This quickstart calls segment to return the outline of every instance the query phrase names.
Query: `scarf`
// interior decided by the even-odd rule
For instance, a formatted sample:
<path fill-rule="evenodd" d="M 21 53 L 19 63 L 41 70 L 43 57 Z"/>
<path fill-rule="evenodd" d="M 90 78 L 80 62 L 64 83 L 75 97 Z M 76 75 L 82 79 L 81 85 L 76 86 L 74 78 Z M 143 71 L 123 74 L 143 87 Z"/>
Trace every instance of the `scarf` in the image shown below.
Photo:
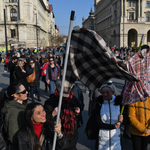
<path fill-rule="evenodd" d="M 33 123 L 34 132 L 35 132 L 39 139 L 42 129 L 42 125 L 44 124 L 40 123 Z"/>
<path fill-rule="evenodd" d="M 64 132 L 66 136 L 71 133 L 72 135 L 76 129 L 77 125 L 77 124 L 74 113 L 70 106 L 71 99 L 73 98 L 73 92 L 70 92 L 69 97 L 67 98 L 63 97 L 62 102 L 63 115 L 62 118 L 63 125 L 62 125 L 64 129 Z M 56 98 L 59 99 L 59 94 L 56 88 L 54 95 L 55 93 Z"/>

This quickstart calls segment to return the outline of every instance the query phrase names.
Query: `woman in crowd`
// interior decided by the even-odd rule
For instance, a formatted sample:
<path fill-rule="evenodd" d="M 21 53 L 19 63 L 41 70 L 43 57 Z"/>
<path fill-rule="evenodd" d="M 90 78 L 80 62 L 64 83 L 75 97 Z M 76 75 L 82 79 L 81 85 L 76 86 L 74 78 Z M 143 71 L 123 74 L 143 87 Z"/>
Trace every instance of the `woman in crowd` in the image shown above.
<path fill-rule="evenodd" d="M 80 114 L 80 109 L 79 107 L 80 105 L 77 99 L 74 97 L 72 92 L 71 91 L 68 98 L 63 97 L 62 101 L 62 105 L 61 116 L 62 129 L 67 139 L 67 145 L 61 150 L 77 150 L 76 146 L 78 137 L 78 132 L 77 123 L 78 117 Z M 47 113 L 47 120 L 51 121 L 55 121 L 56 119 L 58 109 L 59 95 L 60 90 L 61 86 L 61 81 L 58 81 L 57 84 L 56 88 L 55 93 L 50 95 L 50 97 L 45 103 L 44 107 Z"/>
<path fill-rule="evenodd" d="M 46 113 L 43 107 L 40 103 L 29 103 L 26 108 L 24 117 L 25 119 L 25 123 L 24 127 L 20 130 L 18 134 L 18 138 L 19 150 L 50 150 L 52 149 L 53 133 L 53 129 L 51 125 L 47 122 L 46 121 Z M 64 145 L 65 147 L 66 141 L 65 137 L 61 131 L 61 124 L 59 119 L 59 124 L 54 126 L 54 131 L 57 132 L 57 142 L 56 149 L 58 150 L 63 148 Z"/>
<path fill-rule="evenodd" d="M 56 55 L 56 60 L 55 58 L 56 64 L 58 64 L 60 67 L 61 61 L 60 56 L 58 55 Z"/>
<path fill-rule="evenodd" d="M 15 76 L 16 80 L 17 80 L 24 85 L 26 89 L 28 89 L 28 85 L 26 77 L 28 76 L 24 68 L 25 62 L 26 61 L 22 58 L 19 58 L 18 61 L 17 65 L 15 69 Z"/>
<path fill-rule="evenodd" d="M 40 65 L 39 64 L 36 56 L 33 55 L 29 58 L 34 61 L 30 62 L 32 63 L 31 66 L 34 62 L 35 67 L 35 71 L 36 77 L 33 83 L 32 82 L 32 86 L 30 86 L 30 92 L 32 100 L 33 102 L 34 100 L 34 95 L 32 95 L 36 93 L 34 92 L 36 92 L 38 99 L 38 101 L 42 101 L 40 99 L 40 87 L 39 89 L 40 81 Z"/>
<path fill-rule="evenodd" d="M 115 150 L 121 150 L 120 137 L 120 128 L 119 130 L 120 124 L 123 120 L 123 116 L 119 116 L 120 112 L 121 96 L 115 96 L 115 87 L 112 83 L 112 81 L 110 81 L 105 84 L 101 86 L 100 91 L 102 95 L 97 98 L 97 102 L 95 110 L 96 122 L 98 130 L 99 128 L 98 138 L 96 142 L 96 149 L 101 150 L 110 150 L 108 149 Z"/>
<path fill-rule="evenodd" d="M 9 149 L 12 150 L 17 150 L 18 145 L 17 140 L 17 131 L 21 128 L 24 123 L 24 118 L 23 120 L 24 113 L 26 106 L 26 104 L 24 104 L 24 101 L 27 100 L 27 93 L 28 93 L 25 88 L 21 83 L 13 82 L 7 89 L 7 95 L 9 99 L 7 99 L 4 105 L 4 106 L 1 111 L 4 119 L 4 123 L 5 132 L 7 133 L 8 137 L 9 141 L 10 139 L 10 144 Z"/>
<path fill-rule="evenodd" d="M 55 90 L 55 86 L 57 83 L 57 82 L 60 78 L 60 69 L 59 65 L 54 63 L 54 57 L 50 57 L 50 66 L 49 64 L 46 70 L 46 80 L 47 84 L 51 84 L 50 85 L 51 94 L 53 94 Z"/>
<path fill-rule="evenodd" d="M 42 58 L 42 60 L 43 66 L 41 67 L 42 73 L 41 72 L 42 78 L 42 80 L 45 84 L 45 90 L 43 90 L 47 92 L 47 85 L 50 89 L 50 85 L 49 87 L 46 81 L 46 69 L 49 64 L 48 59 L 46 58 Z"/>
<path fill-rule="evenodd" d="M 31 59 L 29 59 L 26 67 L 26 71 L 28 76 L 33 73 L 34 69 L 35 69 L 35 65 L 33 60 Z M 34 102 L 34 98 L 33 94 L 34 88 L 34 80 L 32 83 L 28 83 L 28 87 L 30 87 L 30 95 L 32 99 L 33 103 Z"/>
<path fill-rule="evenodd" d="M 145 102 L 139 102 L 133 103 L 129 105 L 129 114 L 130 124 L 129 131 L 131 135 L 133 147 L 133 150 L 147 150 L 148 143 L 150 138 L 150 98 L 149 96 Z"/>

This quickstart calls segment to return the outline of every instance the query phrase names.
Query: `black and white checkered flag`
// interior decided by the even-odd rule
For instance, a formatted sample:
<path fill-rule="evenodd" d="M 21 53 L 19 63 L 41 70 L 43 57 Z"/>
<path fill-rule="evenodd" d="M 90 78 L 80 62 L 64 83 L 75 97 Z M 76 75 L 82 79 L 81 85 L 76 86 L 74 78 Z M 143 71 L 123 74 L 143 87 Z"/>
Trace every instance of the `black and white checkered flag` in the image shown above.
<path fill-rule="evenodd" d="M 100 86 L 111 78 L 117 78 L 132 81 L 137 81 L 136 77 L 135 77 L 128 72 L 123 69 L 119 64 L 124 63 L 117 59 L 110 49 L 106 44 L 102 37 L 98 35 L 95 31 L 88 30 L 83 28 L 78 31 L 72 31 L 71 41 L 70 46 L 70 54 L 68 60 L 66 76 L 66 78 L 64 86 L 64 91 L 70 91 L 71 86 L 77 78 L 86 86 L 91 90 L 95 90 L 95 89 L 100 87 Z"/>

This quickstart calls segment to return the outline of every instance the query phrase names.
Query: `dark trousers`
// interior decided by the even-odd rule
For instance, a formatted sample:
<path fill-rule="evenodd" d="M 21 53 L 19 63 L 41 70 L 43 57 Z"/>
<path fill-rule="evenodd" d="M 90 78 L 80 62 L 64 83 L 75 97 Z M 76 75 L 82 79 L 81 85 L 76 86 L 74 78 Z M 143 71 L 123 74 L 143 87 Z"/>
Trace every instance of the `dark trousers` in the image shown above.
<path fill-rule="evenodd" d="M 40 99 L 40 90 L 38 86 L 33 86 L 35 87 L 30 87 L 30 95 L 32 99 L 32 102 L 34 100 L 34 96 L 33 95 L 35 91 L 37 94 L 38 99 Z"/>
<path fill-rule="evenodd" d="M 133 146 L 133 150 L 147 150 L 147 148 L 150 136 L 142 136 L 132 135 L 131 133 L 132 142 Z"/>

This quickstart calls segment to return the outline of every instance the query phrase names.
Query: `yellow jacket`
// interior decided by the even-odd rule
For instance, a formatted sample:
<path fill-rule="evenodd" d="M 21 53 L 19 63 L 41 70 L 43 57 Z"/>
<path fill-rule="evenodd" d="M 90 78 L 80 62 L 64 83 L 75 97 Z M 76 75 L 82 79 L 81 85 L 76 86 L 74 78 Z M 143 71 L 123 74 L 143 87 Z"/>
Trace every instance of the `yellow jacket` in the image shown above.
<path fill-rule="evenodd" d="M 150 98 L 149 96 L 145 102 L 137 102 L 129 105 L 129 113 L 130 125 L 129 132 L 134 135 L 142 136 L 146 136 L 150 135 L 150 134 L 145 134 L 146 129 L 150 129 Z"/>

